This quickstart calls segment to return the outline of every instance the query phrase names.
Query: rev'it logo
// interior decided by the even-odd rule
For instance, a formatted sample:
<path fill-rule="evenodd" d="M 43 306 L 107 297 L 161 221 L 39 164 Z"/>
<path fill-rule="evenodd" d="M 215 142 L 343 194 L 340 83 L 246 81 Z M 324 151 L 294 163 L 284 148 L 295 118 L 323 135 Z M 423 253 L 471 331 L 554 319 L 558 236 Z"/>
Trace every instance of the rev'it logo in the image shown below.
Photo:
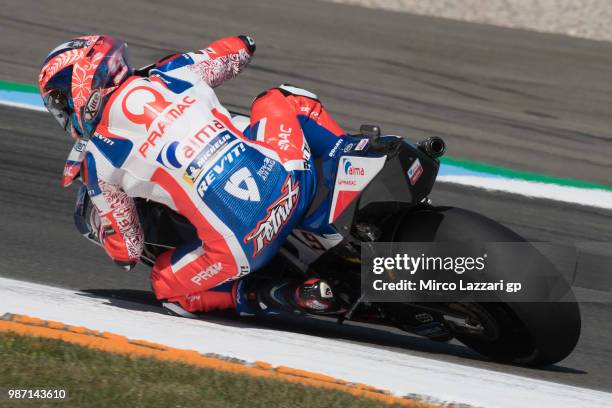
<path fill-rule="evenodd" d="M 172 103 L 165 99 L 163 95 L 158 91 L 152 88 L 145 86 L 136 86 L 127 93 L 122 102 L 122 111 L 128 119 L 134 123 L 144 125 L 148 131 L 153 121 Z M 129 107 L 143 107 L 143 112 L 133 112 Z"/>

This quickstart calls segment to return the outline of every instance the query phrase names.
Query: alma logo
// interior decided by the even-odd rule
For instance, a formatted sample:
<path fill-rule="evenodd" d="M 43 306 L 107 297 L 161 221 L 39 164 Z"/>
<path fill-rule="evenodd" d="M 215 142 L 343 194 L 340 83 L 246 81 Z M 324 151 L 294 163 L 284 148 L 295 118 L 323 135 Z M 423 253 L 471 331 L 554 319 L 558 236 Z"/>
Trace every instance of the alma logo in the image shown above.
<path fill-rule="evenodd" d="M 167 101 L 160 92 L 150 87 L 144 86 L 137 86 L 130 90 L 123 99 L 122 104 L 122 110 L 128 119 L 134 123 L 146 125 L 145 126 L 148 131 L 152 123 L 167 107 L 171 105 L 171 102 Z M 128 106 L 138 106 L 142 104 L 144 108 L 142 113 L 139 113 L 131 111 Z"/>
<path fill-rule="evenodd" d="M 346 175 L 357 176 L 363 176 L 365 175 L 365 171 L 363 167 L 359 167 L 353 166 L 350 160 L 345 158 L 344 161 L 344 171 Z"/>

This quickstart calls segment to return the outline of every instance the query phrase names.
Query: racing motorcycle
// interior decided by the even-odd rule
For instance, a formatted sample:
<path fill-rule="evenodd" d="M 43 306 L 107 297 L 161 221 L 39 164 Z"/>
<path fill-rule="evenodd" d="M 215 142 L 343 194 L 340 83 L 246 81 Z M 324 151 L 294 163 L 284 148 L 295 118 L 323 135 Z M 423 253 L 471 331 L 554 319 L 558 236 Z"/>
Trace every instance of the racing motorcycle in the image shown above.
<path fill-rule="evenodd" d="M 316 228 L 294 230 L 274 259 L 262 269 L 249 275 L 254 279 L 321 277 L 333 283 L 334 290 L 349 305 L 339 318 L 338 323 L 348 320 L 393 327 L 437 341 L 448 341 L 454 338 L 483 355 L 497 361 L 528 366 L 541 366 L 555 363 L 570 355 L 580 336 L 581 319 L 578 305 L 569 285 L 552 264 L 533 248 L 533 255 L 539 260 L 519 269 L 511 255 L 500 254 L 488 268 L 490 281 L 511 280 L 518 276 L 536 292 L 541 291 L 542 299 L 548 295 L 549 288 L 542 276 L 557 276 L 556 282 L 570 298 L 562 302 L 514 302 L 501 300 L 493 302 L 415 302 L 408 298 L 402 302 L 365 302 L 361 290 L 361 247 L 373 242 L 427 242 L 464 244 L 468 242 L 527 243 L 525 239 L 504 226 L 484 216 L 465 209 L 432 205 L 428 197 L 435 183 L 440 164 L 439 159 L 447 150 L 442 138 L 435 137 L 413 144 L 398 136 L 381 136 L 378 126 L 363 125 L 351 143 L 337 144 L 327 157 L 314 160 L 318 176 L 317 192 L 305 217 L 321 224 Z M 142 261 L 151 267 L 160 253 L 198 238 L 195 229 L 185 218 L 163 205 L 137 198 L 137 205 L 146 240 Z M 78 227 L 88 219 L 91 207 L 84 189 L 78 194 L 75 218 Z M 248 124 L 248 116 L 234 115 L 235 124 Z M 85 233 L 91 229 L 82 226 L 78 229 Z"/>

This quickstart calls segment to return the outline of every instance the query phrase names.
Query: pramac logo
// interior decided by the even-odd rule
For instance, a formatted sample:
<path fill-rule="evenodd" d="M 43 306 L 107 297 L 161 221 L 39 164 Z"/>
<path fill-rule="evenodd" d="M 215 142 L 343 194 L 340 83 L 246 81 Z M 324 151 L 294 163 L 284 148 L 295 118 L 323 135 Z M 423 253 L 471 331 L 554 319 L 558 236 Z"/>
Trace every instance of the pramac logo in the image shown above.
<path fill-rule="evenodd" d="M 171 102 L 167 101 L 160 92 L 152 88 L 145 86 L 137 86 L 130 90 L 123 100 L 122 103 L 122 110 L 128 119 L 134 123 L 146 125 L 145 126 L 148 131 L 152 123 L 167 107 L 171 105 Z M 131 99 L 131 105 L 141 105 L 141 101 L 143 101 L 142 105 L 144 109 L 142 113 L 133 112 L 128 107 L 128 103 Z"/>
<path fill-rule="evenodd" d="M 172 123 L 183 115 L 185 111 L 197 101 L 189 96 L 185 96 L 179 101 L 169 101 L 157 90 L 149 86 L 137 86 L 128 91 L 123 100 L 121 106 L 124 115 L 133 123 L 144 125 L 148 133 L 147 139 L 138 149 L 142 156 L 146 158 L 149 147 L 155 147 L 157 139 L 161 138 L 165 134 L 166 130 Z"/>

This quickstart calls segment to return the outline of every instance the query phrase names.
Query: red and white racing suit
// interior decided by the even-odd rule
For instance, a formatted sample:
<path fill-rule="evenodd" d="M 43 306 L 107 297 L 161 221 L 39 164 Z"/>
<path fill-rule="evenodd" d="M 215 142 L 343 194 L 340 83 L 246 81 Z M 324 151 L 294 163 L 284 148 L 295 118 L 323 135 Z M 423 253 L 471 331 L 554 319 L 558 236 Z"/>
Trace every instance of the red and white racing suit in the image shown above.
<path fill-rule="evenodd" d="M 147 77 L 130 76 L 110 97 L 104 108 L 102 118 L 86 148 L 80 173 L 101 219 L 99 237 L 108 255 L 118 263 L 131 266 L 138 261 L 143 249 L 144 239 L 133 197 L 142 197 L 164 204 L 187 218 L 197 229 L 199 240 L 159 255 L 150 275 L 156 298 L 179 302 L 188 312 L 236 307 L 232 282 L 264 264 L 274 253 L 307 208 L 313 196 L 316 176 L 312 167 L 311 151 L 302 127 L 307 124 L 320 139 L 335 139 L 345 133 L 328 115 L 314 94 L 288 85 L 272 89 L 260 95 L 253 103 L 250 128 L 243 132 L 234 125 L 227 110 L 219 102 L 213 88 L 234 77 L 249 63 L 254 48 L 244 36 L 217 40 L 204 50 L 175 55 L 157 64 Z M 334 140 L 323 144 L 333 146 Z"/>

